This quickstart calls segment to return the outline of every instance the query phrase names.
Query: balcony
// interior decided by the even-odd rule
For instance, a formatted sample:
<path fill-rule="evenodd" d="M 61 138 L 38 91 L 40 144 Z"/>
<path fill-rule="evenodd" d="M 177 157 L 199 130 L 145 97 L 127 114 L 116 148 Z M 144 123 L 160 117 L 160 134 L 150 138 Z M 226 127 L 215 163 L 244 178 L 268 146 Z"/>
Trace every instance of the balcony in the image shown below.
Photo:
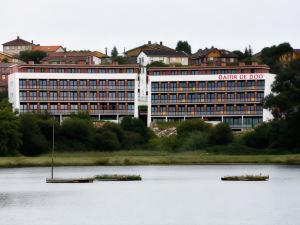
<path fill-rule="evenodd" d="M 86 112 L 88 111 L 90 115 L 132 115 L 134 114 L 134 110 L 79 110 L 75 109 L 65 110 L 52 110 L 54 109 L 46 110 L 35 110 L 31 109 L 25 110 L 27 109 L 22 109 L 21 108 L 20 113 L 32 112 L 39 113 L 43 113 L 47 112 L 53 115 L 67 115 L 76 114 L 80 112 Z"/>
<path fill-rule="evenodd" d="M 261 111 L 220 111 L 202 112 L 193 111 L 189 112 L 151 112 L 151 116 L 216 116 L 240 115 L 261 115 L 264 113 Z"/>
<path fill-rule="evenodd" d="M 228 91 L 232 92 L 239 91 L 251 91 L 260 90 L 264 90 L 265 87 L 263 86 L 250 86 L 246 87 L 203 87 L 183 88 L 153 88 L 150 90 L 154 93 L 158 93 L 163 92 L 161 93 L 168 92 L 166 93 L 173 92 L 205 92 L 224 91 Z"/>
<path fill-rule="evenodd" d="M 170 100 L 153 100 L 152 99 L 151 104 L 190 104 L 204 103 L 202 104 L 211 103 L 216 103 L 216 104 L 220 103 L 224 104 L 229 103 L 250 103 L 248 102 L 255 103 L 259 103 L 264 99 L 262 98 L 246 98 L 244 99 L 184 99 L 178 100 L 174 99 Z"/>

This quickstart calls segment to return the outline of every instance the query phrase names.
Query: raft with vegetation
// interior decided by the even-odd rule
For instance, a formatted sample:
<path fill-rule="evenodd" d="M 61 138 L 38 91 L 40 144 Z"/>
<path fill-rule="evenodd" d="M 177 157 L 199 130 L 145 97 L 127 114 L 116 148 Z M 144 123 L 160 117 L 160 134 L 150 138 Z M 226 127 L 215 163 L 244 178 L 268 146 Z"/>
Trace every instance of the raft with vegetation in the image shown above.
<path fill-rule="evenodd" d="M 107 174 L 103 175 L 97 175 L 93 178 L 97 181 L 141 181 L 142 179 L 140 175 L 116 175 L 118 174 L 110 175 Z"/>
<path fill-rule="evenodd" d="M 244 175 L 240 176 L 226 176 L 221 178 L 222 181 L 267 181 L 269 178 L 269 176 L 255 175 Z"/>

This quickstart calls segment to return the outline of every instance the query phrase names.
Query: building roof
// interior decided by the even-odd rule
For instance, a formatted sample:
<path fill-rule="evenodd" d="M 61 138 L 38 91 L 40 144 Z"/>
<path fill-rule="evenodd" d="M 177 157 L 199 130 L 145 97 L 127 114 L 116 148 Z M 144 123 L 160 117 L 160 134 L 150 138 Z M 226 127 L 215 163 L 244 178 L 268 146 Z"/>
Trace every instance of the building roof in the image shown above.
<path fill-rule="evenodd" d="M 0 63 L 0 68 L 10 68 L 8 67 L 18 66 L 18 64 L 14 63 Z"/>
<path fill-rule="evenodd" d="M 94 51 L 90 53 L 94 54 L 93 55 L 99 58 L 109 58 L 109 56 L 99 51 Z"/>
<path fill-rule="evenodd" d="M 21 39 L 18 35 L 17 39 L 4 43 L 3 46 L 20 46 L 35 45 L 31 42 L 28 42 L 28 41 Z"/>
<path fill-rule="evenodd" d="M 35 50 L 47 52 L 56 52 L 59 48 L 63 48 L 63 47 L 59 45 L 55 46 L 45 46 L 35 45 L 37 46 L 33 46 L 32 50 Z"/>
<path fill-rule="evenodd" d="M 94 65 L 82 64 L 27 64 L 19 65 L 18 69 L 19 68 L 139 68 L 139 64 L 135 63 L 136 64 L 101 64 L 97 65 L 93 64 Z"/>
<path fill-rule="evenodd" d="M 145 50 L 141 51 L 143 52 L 148 56 L 152 56 L 169 57 L 189 57 L 186 54 L 180 51 L 170 50 L 160 49 L 162 50 Z"/>
<path fill-rule="evenodd" d="M 146 44 L 136 47 L 125 52 L 126 55 L 131 52 L 136 51 L 138 51 L 137 54 L 133 55 L 130 56 L 138 56 L 141 51 L 146 50 L 158 50 L 162 49 L 169 50 L 173 50 L 173 49 L 163 45 L 163 44 L 161 41 L 158 45 L 158 43 L 154 43 L 152 44 L 149 40 L 148 44 Z"/>
<path fill-rule="evenodd" d="M 3 55 L 9 58 L 13 58 L 13 56 L 9 54 L 4 52 L 0 52 L 0 55 Z"/>
<path fill-rule="evenodd" d="M 234 53 L 224 49 L 220 49 L 212 47 L 212 48 L 199 49 L 196 53 L 192 54 L 191 58 L 202 58 L 207 56 L 210 52 L 215 51 L 219 51 L 221 53 L 221 57 L 226 58 L 238 58 L 239 56 Z"/>
<path fill-rule="evenodd" d="M 300 49 L 294 49 L 294 52 L 298 53 L 299 55 L 300 53 Z"/>

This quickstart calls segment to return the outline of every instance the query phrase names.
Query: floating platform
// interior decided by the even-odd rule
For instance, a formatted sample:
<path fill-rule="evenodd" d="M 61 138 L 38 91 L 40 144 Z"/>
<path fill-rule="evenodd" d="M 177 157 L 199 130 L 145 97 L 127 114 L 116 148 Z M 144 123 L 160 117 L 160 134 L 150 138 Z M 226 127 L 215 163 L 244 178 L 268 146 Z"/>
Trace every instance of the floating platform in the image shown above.
<path fill-rule="evenodd" d="M 265 181 L 269 180 L 269 176 L 255 175 L 244 175 L 240 176 L 226 176 L 221 178 L 222 181 Z"/>
<path fill-rule="evenodd" d="M 94 177 L 95 180 L 100 181 L 141 181 L 142 179 L 140 175 L 116 175 L 118 174 L 110 175 L 106 174 L 104 175 L 98 175 Z"/>
<path fill-rule="evenodd" d="M 93 183 L 94 179 L 95 178 L 66 178 L 68 179 L 62 178 L 56 178 L 50 179 L 52 178 L 47 178 L 46 181 L 46 183 Z"/>

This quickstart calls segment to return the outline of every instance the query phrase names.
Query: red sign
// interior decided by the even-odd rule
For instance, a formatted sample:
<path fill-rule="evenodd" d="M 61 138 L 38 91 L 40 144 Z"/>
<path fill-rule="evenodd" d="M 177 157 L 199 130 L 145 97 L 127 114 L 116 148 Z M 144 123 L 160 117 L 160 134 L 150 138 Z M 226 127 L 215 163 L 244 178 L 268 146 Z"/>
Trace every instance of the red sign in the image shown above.
<path fill-rule="evenodd" d="M 221 74 L 223 75 L 218 75 L 218 79 L 221 80 L 253 80 L 264 79 L 264 78 L 263 74 L 223 74 L 225 75 Z"/>

